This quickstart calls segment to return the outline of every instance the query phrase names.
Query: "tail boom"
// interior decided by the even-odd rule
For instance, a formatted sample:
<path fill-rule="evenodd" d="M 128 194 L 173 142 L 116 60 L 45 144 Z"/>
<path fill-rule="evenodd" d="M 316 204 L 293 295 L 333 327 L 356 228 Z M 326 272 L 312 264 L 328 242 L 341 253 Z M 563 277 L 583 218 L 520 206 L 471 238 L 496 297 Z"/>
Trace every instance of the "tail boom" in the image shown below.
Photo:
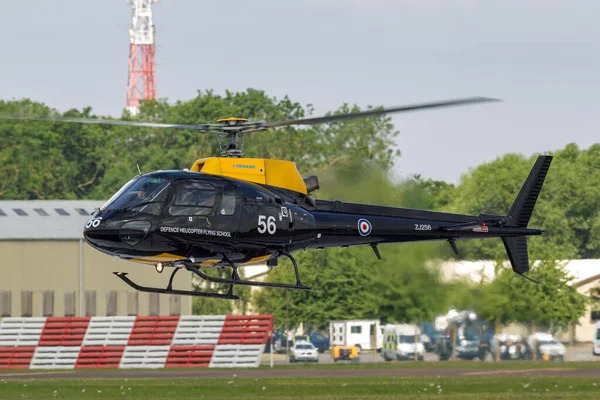
<path fill-rule="evenodd" d="M 521 274 L 529 271 L 528 251 L 526 237 L 534 235 L 541 235 L 544 231 L 527 227 L 553 157 L 545 155 L 539 157 L 526 180 L 507 215 L 483 214 L 476 216 L 387 207 L 322 200 L 316 201 L 316 208 L 310 212 L 315 216 L 317 237 L 309 247 L 322 248 L 341 246 L 372 245 L 375 251 L 377 244 L 437 240 L 448 240 L 456 253 L 455 239 L 501 238 L 514 272 Z"/>

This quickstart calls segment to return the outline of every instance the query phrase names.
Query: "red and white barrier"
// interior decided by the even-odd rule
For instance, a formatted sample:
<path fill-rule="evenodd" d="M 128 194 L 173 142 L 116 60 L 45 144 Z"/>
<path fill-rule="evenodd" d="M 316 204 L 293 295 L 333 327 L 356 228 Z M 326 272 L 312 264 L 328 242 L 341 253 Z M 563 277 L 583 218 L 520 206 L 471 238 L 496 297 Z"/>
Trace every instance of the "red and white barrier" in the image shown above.
<path fill-rule="evenodd" d="M 0 369 L 147 368 L 171 368 L 194 367 L 226 368 L 231 367 L 258 367 L 273 323 L 273 315 L 228 316 L 219 315 L 214 316 L 126 317 L 55 317 L 33 318 L 5 318 L 0 321 Z"/>

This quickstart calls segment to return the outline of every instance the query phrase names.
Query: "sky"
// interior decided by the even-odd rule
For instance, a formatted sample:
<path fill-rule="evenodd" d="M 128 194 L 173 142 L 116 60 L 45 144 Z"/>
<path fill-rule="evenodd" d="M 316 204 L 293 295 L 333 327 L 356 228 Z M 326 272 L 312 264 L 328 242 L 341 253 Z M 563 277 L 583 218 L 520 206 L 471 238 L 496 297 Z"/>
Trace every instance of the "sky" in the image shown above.
<path fill-rule="evenodd" d="M 365 106 L 390 106 L 481 95 L 499 99 L 503 102 L 394 115 L 391 119 L 400 133 L 397 143 L 402 155 L 396 162 L 395 173 L 400 177 L 416 174 L 457 184 L 469 169 L 507 153 L 537 154 L 559 149 L 574 141 L 583 149 L 600 141 L 600 26 L 600 1 L 594 0 L 487 0 L 160 0 L 153 6 L 156 31 L 156 71 L 158 96 L 173 101 L 193 98 L 199 90 L 211 89 L 218 93 L 256 88 L 280 99 L 287 95 L 294 101 L 313 105 L 317 116 L 347 103 Z M 0 35 L 3 39 L 0 67 L 0 100 L 30 98 L 62 111 L 91 105 L 95 114 L 119 117 L 125 106 L 131 9 L 126 0 L 0 0 Z"/>

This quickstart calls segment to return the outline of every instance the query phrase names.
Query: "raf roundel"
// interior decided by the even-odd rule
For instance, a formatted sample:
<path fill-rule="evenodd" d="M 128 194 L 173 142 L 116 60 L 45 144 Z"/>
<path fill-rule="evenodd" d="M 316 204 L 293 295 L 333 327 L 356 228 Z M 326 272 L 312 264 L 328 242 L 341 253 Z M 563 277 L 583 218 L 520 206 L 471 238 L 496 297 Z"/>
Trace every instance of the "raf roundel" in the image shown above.
<path fill-rule="evenodd" d="M 363 236 L 367 236 L 371 233 L 372 229 L 371 223 L 366 219 L 359 219 L 358 224 L 358 230 L 360 235 Z"/>

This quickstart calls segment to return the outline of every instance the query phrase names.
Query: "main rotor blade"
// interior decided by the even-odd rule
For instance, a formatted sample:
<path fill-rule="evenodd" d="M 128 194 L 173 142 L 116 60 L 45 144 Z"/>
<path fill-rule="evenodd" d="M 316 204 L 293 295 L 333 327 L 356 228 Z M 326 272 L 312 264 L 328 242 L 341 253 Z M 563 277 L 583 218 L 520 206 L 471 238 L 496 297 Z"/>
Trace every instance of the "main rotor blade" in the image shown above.
<path fill-rule="evenodd" d="M 269 127 L 273 127 L 295 125 L 309 125 L 333 122 L 342 120 L 358 118 L 391 113 L 413 111 L 425 109 L 438 108 L 486 102 L 501 101 L 497 99 L 482 97 L 467 98 L 425 103 L 409 105 L 377 110 L 371 110 L 354 113 L 345 114 L 302 119 L 281 121 L 265 124 Z"/>
<path fill-rule="evenodd" d="M 0 119 L 9 119 L 32 120 L 60 122 L 85 123 L 90 124 L 103 124 L 110 125 L 133 126 L 143 127 L 164 128 L 169 128 L 190 129 L 200 131 L 206 131 L 209 129 L 209 125 L 205 124 L 196 125 L 176 124 L 155 123 L 149 122 L 126 121 L 120 120 L 109 120 L 89 118 L 59 117 L 39 116 L 17 115 L 4 115 L 0 114 Z"/>

